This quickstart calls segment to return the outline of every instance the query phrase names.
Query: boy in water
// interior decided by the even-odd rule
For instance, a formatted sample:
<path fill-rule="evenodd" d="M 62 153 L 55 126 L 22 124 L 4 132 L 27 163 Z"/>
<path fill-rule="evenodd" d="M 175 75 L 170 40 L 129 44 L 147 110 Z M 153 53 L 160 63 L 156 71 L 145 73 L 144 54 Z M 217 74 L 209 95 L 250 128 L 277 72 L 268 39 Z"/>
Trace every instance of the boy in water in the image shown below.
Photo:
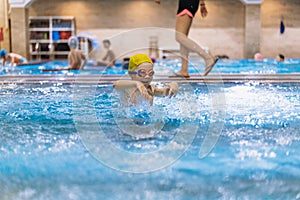
<path fill-rule="evenodd" d="M 103 43 L 104 48 L 106 49 L 106 53 L 104 57 L 103 56 L 102 61 L 98 61 L 96 65 L 99 66 L 104 66 L 115 67 L 115 64 L 116 60 L 114 52 L 111 49 L 111 44 L 110 40 L 105 39 L 102 43 Z"/>
<path fill-rule="evenodd" d="M 2 62 L 2 66 L 4 66 L 6 62 L 10 62 L 10 66 L 16 66 L 20 64 L 27 64 L 28 62 L 25 58 L 18 54 L 12 53 L 8 53 L 5 49 L 1 49 L 3 50 L 0 50 L 0 58 L 4 59 L 3 60 Z"/>
<path fill-rule="evenodd" d="M 115 65 L 115 56 L 114 52 L 110 49 L 111 44 L 109 40 L 103 40 L 103 44 L 105 49 L 107 50 L 106 54 L 103 58 L 102 60 L 105 61 L 107 60 L 109 64 L 107 65 L 110 67 L 114 67 Z"/>
<path fill-rule="evenodd" d="M 63 68 L 59 67 L 54 69 L 45 69 L 41 71 L 45 72 L 49 72 L 65 70 L 80 70 L 84 69 L 84 67 L 87 61 L 86 57 L 82 51 L 78 49 L 78 40 L 76 36 L 72 36 L 71 38 L 70 36 L 68 43 L 70 50 L 69 54 L 68 55 L 68 62 L 69 64 L 68 68 Z"/>
<path fill-rule="evenodd" d="M 153 63 L 151 59 L 148 55 L 144 54 L 136 54 L 130 58 L 129 63 L 128 73 L 132 80 L 121 80 L 114 82 L 114 88 L 119 92 L 124 94 L 123 98 L 127 103 L 135 105 L 136 104 L 143 99 L 149 101 L 151 106 L 153 103 L 153 96 L 157 96 L 162 97 L 166 96 L 170 97 L 176 96 L 178 91 L 178 85 L 176 82 L 172 82 L 166 85 L 166 88 L 158 88 L 151 84 L 153 77 L 154 73 L 153 68 Z"/>
<path fill-rule="evenodd" d="M 276 60 L 279 62 L 285 62 L 285 56 L 283 54 L 279 54 L 276 56 Z"/>
<path fill-rule="evenodd" d="M 77 37 L 73 36 L 74 37 L 69 38 L 69 40 L 68 44 L 70 48 L 70 51 L 68 55 L 68 59 L 69 65 L 68 69 L 71 70 L 79 70 L 84 69 L 84 67 L 86 63 L 86 57 L 83 53 L 83 52 L 78 49 L 78 41 Z"/>

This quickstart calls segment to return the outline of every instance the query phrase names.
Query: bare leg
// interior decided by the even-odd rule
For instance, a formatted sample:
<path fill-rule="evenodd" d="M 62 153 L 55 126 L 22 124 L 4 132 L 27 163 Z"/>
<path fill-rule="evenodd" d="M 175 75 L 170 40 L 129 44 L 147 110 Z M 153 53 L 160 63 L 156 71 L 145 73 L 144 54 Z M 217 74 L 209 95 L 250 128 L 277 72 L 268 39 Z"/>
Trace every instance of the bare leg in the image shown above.
<path fill-rule="evenodd" d="M 186 37 L 187 39 L 192 22 L 192 18 L 191 18 L 187 15 L 183 15 L 185 16 L 177 16 L 176 21 L 176 39 L 178 43 L 179 41 L 180 47 L 180 51 L 182 63 L 182 67 L 180 71 L 176 73 L 184 76 L 188 76 L 188 58 L 189 50 L 181 42 L 181 38 L 180 40 L 179 35 L 184 35 L 181 37 Z"/>
<path fill-rule="evenodd" d="M 178 72 L 176 73 L 184 76 L 189 76 L 188 73 L 188 56 L 189 52 L 188 49 L 181 45 L 180 46 L 180 52 L 181 56 L 182 64 L 181 70 Z"/>
<path fill-rule="evenodd" d="M 180 43 L 182 58 L 182 70 L 178 73 L 182 75 L 188 75 L 188 61 L 187 59 L 189 50 L 190 51 L 195 52 L 200 56 L 204 58 L 206 63 L 206 70 L 214 64 L 215 60 L 213 56 L 209 53 L 208 53 L 203 49 L 195 42 L 187 37 L 192 23 L 192 19 L 191 17 L 187 15 L 182 15 L 184 16 L 177 16 L 176 21 L 176 41 Z"/>

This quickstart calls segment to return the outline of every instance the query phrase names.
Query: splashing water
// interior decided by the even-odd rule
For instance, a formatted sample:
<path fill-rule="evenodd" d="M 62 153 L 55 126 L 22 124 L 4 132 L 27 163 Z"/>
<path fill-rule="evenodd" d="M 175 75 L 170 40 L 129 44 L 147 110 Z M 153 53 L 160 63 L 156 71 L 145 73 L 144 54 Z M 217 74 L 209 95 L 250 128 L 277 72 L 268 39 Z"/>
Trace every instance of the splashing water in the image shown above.
<path fill-rule="evenodd" d="M 93 96 L 94 102 L 93 108 L 99 123 L 112 144 L 129 152 L 139 153 L 154 152 L 166 146 L 177 134 L 176 130 L 186 122 L 198 125 L 197 134 L 190 147 L 174 164 L 156 172 L 141 174 L 124 173 L 112 169 L 97 161 L 83 145 L 75 127 L 73 117 L 73 87 L 69 85 L 1 85 L 0 96 L 0 122 L 1 126 L 0 143 L 0 186 L 1 199 L 165 199 L 264 199 L 299 199 L 299 166 L 300 134 L 298 126 L 300 122 L 300 85 L 296 84 L 283 85 L 250 83 L 248 84 L 225 84 L 225 91 L 227 115 L 221 137 L 212 152 L 204 159 L 198 159 L 198 153 L 211 119 L 211 95 L 204 84 L 182 84 L 178 95 L 175 99 L 155 98 L 153 106 L 163 110 L 163 116 L 157 116 L 148 110 L 150 107 L 145 106 L 137 118 L 146 121 L 137 121 L 139 126 L 148 125 L 157 119 L 164 119 L 164 127 L 150 138 L 138 139 L 121 132 L 113 118 L 114 98 L 111 86 L 100 86 Z M 128 114 L 134 114 L 134 109 L 141 110 L 137 107 L 129 109 Z M 156 158 L 152 158 L 146 165 L 152 165 Z M 82 107 L 81 113 L 85 112 L 86 108 Z"/>

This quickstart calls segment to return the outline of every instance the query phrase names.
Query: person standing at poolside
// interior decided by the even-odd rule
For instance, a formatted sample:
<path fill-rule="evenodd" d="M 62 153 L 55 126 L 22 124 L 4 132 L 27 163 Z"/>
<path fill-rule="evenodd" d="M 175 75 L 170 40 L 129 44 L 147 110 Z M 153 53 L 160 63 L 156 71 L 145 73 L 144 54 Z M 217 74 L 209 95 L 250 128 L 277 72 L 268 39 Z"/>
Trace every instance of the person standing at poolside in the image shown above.
<path fill-rule="evenodd" d="M 179 5 L 177 13 L 176 22 L 176 39 L 180 44 L 180 51 L 182 58 L 182 66 L 181 70 L 173 75 L 168 76 L 171 77 L 180 77 L 189 78 L 188 69 L 188 56 L 189 52 L 196 52 L 200 56 L 204 58 L 206 64 L 206 68 L 204 73 L 204 77 L 211 71 L 215 64 L 216 64 L 217 60 L 210 52 L 206 52 L 202 47 L 192 40 L 188 38 L 189 31 L 194 17 L 200 5 L 200 11 L 203 18 L 207 16 L 208 12 L 205 4 L 205 0 L 179 0 Z M 160 0 L 155 0 L 156 3 L 160 4 Z"/>

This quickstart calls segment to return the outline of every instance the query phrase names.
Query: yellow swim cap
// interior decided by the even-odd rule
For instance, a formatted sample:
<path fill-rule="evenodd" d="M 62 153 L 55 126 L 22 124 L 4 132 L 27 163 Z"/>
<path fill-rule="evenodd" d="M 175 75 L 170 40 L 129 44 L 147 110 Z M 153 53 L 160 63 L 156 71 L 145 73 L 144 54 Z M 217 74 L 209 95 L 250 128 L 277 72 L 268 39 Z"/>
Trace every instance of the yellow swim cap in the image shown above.
<path fill-rule="evenodd" d="M 153 64 L 152 60 L 151 59 L 148 55 L 144 54 L 135 54 L 134 56 L 130 57 L 128 71 L 132 72 L 133 71 L 134 71 L 136 67 L 143 63 L 147 62 Z"/>

